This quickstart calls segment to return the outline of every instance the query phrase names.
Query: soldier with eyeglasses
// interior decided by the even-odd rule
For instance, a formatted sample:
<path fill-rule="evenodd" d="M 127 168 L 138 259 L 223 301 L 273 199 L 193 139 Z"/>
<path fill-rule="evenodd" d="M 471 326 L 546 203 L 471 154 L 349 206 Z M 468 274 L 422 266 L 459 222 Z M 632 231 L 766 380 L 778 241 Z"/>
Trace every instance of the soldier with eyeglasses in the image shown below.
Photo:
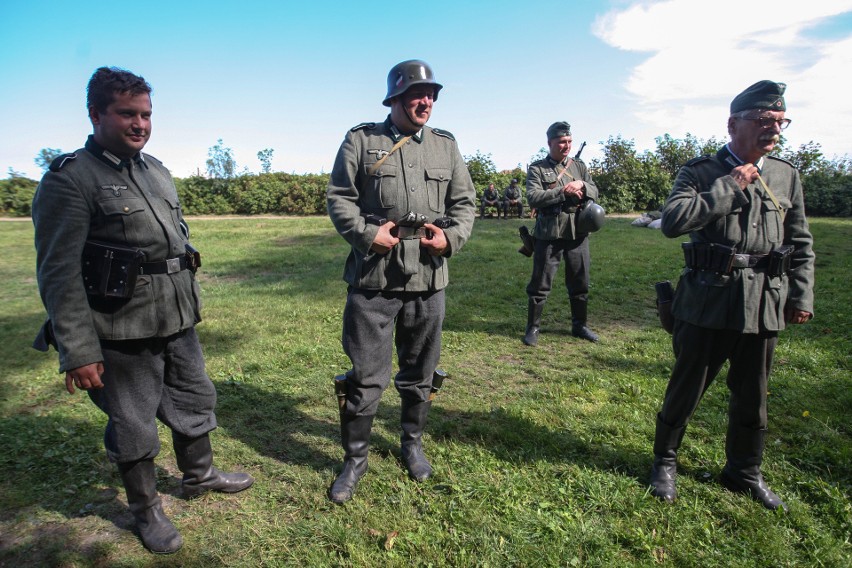
<path fill-rule="evenodd" d="M 663 209 L 662 232 L 670 238 L 688 234 L 691 241 L 683 245 L 686 266 L 678 284 L 672 308 L 674 318 L 673 345 L 676 360 L 657 421 L 650 483 L 652 495 L 670 503 L 676 499 L 675 477 L 677 452 L 689 421 L 703 395 L 725 362 L 730 362 L 726 381 L 730 392 L 725 464 L 718 481 L 731 491 L 747 494 L 770 510 L 788 507 L 766 484 L 760 470 L 767 432 L 767 387 L 779 333 L 788 323 L 803 324 L 813 317 L 814 254 L 804 207 L 802 186 L 798 172 L 788 161 L 770 155 L 790 121 L 785 115 L 785 84 L 765 80 L 755 83 L 733 99 L 727 126 L 731 141 L 714 155 L 696 158 L 681 168 Z"/>

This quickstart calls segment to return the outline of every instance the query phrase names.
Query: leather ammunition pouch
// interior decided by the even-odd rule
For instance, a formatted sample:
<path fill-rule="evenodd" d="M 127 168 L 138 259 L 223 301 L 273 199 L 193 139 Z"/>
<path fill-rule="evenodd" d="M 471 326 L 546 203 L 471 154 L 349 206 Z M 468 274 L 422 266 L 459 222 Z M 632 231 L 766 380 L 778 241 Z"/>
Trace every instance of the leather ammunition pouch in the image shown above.
<path fill-rule="evenodd" d="M 99 241 L 87 240 L 84 246 L 82 257 L 82 274 L 86 291 L 90 295 L 121 298 L 128 298 L 132 297 L 138 275 L 145 256 L 144 252 L 140 249 Z"/>
<path fill-rule="evenodd" d="M 790 267 L 791 257 L 794 250 L 793 245 L 782 245 L 772 250 L 769 255 L 769 267 L 767 271 L 768 275 L 772 277 L 777 277 L 785 275 L 789 271 Z"/>
<path fill-rule="evenodd" d="M 767 255 L 753 255 L 737 253 L 735 248 L 717 243 L 695 242 L 682 243 L 686 267 L 695 270 L 707 270 L 724 274 L 729 274 L 733 269 L 766 267 L 768 263 Z"/>

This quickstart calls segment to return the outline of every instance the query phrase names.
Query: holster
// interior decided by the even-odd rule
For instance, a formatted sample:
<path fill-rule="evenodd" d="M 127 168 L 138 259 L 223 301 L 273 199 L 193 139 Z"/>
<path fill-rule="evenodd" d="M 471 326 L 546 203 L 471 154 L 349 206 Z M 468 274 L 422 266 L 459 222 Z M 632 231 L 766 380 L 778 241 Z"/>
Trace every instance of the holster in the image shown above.
<path fill-rule="evenodd" d="M 91 240 L 87 240 L 84 246 L 82 257 L 82 274 L 86 291 L 89 295 L 120 298 L 129 298 L 133 296 L 134 290 L 140 267 L 145 258 L 145 253 L 139 249 L 111 243 Z"/>

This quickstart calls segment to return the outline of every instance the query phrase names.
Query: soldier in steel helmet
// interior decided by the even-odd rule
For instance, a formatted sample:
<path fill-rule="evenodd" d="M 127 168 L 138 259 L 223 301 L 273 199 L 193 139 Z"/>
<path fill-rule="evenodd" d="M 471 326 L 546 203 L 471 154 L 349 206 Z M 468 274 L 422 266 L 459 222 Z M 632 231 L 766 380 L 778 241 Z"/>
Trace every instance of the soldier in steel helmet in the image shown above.
<path fill-rule="evenodd" d="M 561 120 L 547 128 L 548 156 L 529 165 L 526 181 L 527 197 L 530 207 L 538 211 L 533 235 L 535 239 L 532 276 L 526 290 L 528 295 L 528 319 L 523 343 L 530 346 L 537 346 L 543 309 L 552 287 L 553 279 L 563 258 L 565 259 L 565 285 L 568 292 L 572 316 L 572 336 L 596 343 L 600 338 L 587 325 L 590 257 L 588 233 L 599 227 L 579 225 L 576 219 L 578 206 L 586 200 L 598 200 L 598 190 L 583 162 L 570 157 L 572 138 L 570 124 Z"/>
<path fill-rule="evenodd" d="M 340 419 L 344 460 L 343 469 L 329 490 L 329 498 L 337 504 L 351 500 L 358 483 L 367 470 L 368 445 L 372 424 L 382 393 L 391 380 L 394 345 L 400 368 L 393 381 L 401 399 L 401 456 L 411 478 L 423 482 L 433 471 L 423 452 L 421 440 L 430 406 L 430 392 L 440 353 L 445 304 L 444 290 L 448 282 L 448 258 L 457 253 L 469 238 L 475 214 L 475 189 L 454 137 L 449 132 L 426 126 L 441 88 L 428 64 L 417 59 L 397 63 L 388 74 L 385 104 L 391 112 L 382 123 L 361 123 L 348 131 L 336 157 L 327 192 L 328 213 L 337 230 L 352 247 L 343 272 L 349 290 L 343 316 L 342 345 L 352 364 L 340 386 Z"/>
<path fill-rule="evenodd" d="M 83 389 L 108 418 L 104 440 L 109 459 L 117 463 L 141 540 L 154 553 L 173 553 L 182 546 L 182 538 L 163 510 L 157 489 L 154 459 L 160 449 L 157 418 L 171 430 L 177 466 L 183 472 L 182 491 L 189 499 L 210 490 L 232 493 L 248 488 L 255 481 L 245 473 L 223 473 L 214 467 L 209 432 L 216 428 L 216 389 L 204 370 L 204 360 L 195 326 L 200 320 L 200 291 L 194 274 L 201 261 L 189 243 L 189 234 L 171 175 L 160 161 L 142 152 L 151 134 L 151 86 L 141 77 L 114 67 L 100 67 L 88 83 L 88 114 L 94 130 L 82 149 L 56 158 L 40 182 L 33 201 L 38 287 L 49 317 L 34 346 L 47 352 L 49 343 L 56 347 L 68 392 Z"/>
<path fill-rule="evenodd" d="M 770 510 L 788 507 L 767 485 L 760 470 L 767 431 L 767 389 L 778 333 L 788 323 L 801 324 L 813 317 L 814 254 L 804 206 L 802 186 L 798 172 L 791 164 L 770 154 L 790 120 L 786 118 L 785 85 L 763 79 L 733 98 L 727 125 L 731 141 L 714 155 L 695 158 L 680 169 L 663 209 L 661 230 L 668 238 L 688 234 L 691 240 L 683 246 L 686 267 L 679 280 L 672 307 L 675 363 L 656 424 L 653 462 L 650 482 L 652 494 L 668 503 L 676 500 L 676 457 L 688 422 L 707 388 L 728 361 L 727 385 L 730 393 L 725 451 L 727 460 L 718 480 L 728 489 L 748 495 Z"/>

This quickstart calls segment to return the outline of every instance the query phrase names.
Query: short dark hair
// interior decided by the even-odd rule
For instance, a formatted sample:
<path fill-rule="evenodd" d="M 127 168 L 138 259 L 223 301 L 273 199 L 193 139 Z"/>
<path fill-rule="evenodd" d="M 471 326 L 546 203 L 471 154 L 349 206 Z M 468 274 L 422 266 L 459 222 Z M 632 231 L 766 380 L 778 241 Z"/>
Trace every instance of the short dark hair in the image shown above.
<path fill-rule="evenodd" d="M 105 112 L 108 106 L 113 102 L 116 93 L 129 93 L 134 96 L 141 94 L 149 94 L 153 91 L 151 85 L 142 77 L 120 68 L 114 67 L 100 67 L 93 74 L 87 86 L 87 108 L 93 107 L 99 112 Z"/>

